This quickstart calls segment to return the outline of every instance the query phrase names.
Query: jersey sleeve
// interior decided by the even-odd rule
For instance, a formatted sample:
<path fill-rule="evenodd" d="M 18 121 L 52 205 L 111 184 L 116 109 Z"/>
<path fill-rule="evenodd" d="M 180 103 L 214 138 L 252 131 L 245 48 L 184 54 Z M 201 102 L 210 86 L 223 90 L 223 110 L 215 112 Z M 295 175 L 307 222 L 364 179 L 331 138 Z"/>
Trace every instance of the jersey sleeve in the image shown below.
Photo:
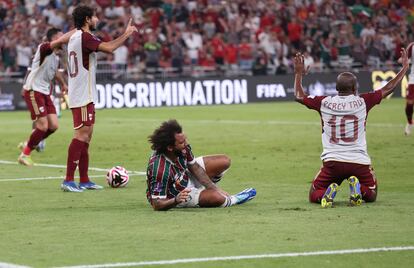
<path fill-rule="evenodd" d="M 190 145 L 187 145 L 185 149 L 185 156 L 188 164 L 193 165 L 195 163 L 195 159 Z"/>
<path fill-rule="evenodd" d="M 306 96 L 303 100 L 303 104 L 310 109 L 317 110 L 315 111 L 320 111 L 322 100 L 327 96 L 316 96 L 308 95 L 310 96 Z"/>
<path fill-rule="evenodd" d="M 39 48 L 40 56 L 40 64 L 42 64 L 44 60 L 48 55 L 52 54 L 53 50 L 52 50 L 49 42 L 45 42 L 47 43 L 42 43 Z"/>
<path fill-rule="evenodd" d="M 366 106 L 367 112 L 376 105 L 380 103 L 382 99 L 382 94 L 381 90 L 378 90 L 374 92 L 364 93 L 359 96 L 364 99 Z"/>
<path fill-rule="evenodd" d="M 93 52 L 97 52 L 99 46 L 102 42 L 100 39 L 93 35 L 87 32 L 83 32 L 82 35 L 82 43 L 83 49 L 84 49 L 89 53 Z"/>
<path fill-rule="evenodd" d="M 158 161 L 154 161 L 152 164 L 148 166 L 147 173 L 147 177 L 148 183 L 149 193 L 152 199 L 163 199 L 167 198 L 167 184 L 168 178 L 164 177 L 169 175 L 169 172 L 164 172 L 165 168 L 169 169 L 167 168 L 169 167 L 162 167 L 162 165 L 161 161 L 164 165 L 168 163 L 159 160 Z"/>

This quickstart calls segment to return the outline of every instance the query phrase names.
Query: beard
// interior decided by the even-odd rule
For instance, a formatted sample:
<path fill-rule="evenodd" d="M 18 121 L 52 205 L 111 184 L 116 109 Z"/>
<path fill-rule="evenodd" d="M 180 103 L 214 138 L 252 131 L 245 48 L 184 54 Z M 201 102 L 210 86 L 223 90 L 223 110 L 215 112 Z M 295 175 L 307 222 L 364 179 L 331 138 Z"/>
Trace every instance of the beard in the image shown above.
<path fill-rule="evenodd" d="M 96 26 L 92 24 L 89 25 L 89 30 L 91 31 L 95 31 L 96 30 Z"/>
<path fill-rule="evenodd" d="M 181 150 L 177 150 L 175 148 L 173 152 L 175 156 L 176 155 L 178 157 L 183 157 L 183 152 Z"/>

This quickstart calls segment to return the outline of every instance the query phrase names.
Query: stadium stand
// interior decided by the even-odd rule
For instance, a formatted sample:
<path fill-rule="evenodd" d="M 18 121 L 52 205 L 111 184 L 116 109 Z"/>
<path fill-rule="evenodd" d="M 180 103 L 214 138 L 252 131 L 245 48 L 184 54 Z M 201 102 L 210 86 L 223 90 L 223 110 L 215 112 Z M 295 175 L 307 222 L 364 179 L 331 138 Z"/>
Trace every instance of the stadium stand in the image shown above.
<path fill-rule="evenodd" d="M 414 40 L 414 0 L 391 1 L 387 0 L 289 0 L 285 1 L 265 0 L 232 0 L 228 1 L 208 0 L 185 0 L 147 1 L 103 0 L 88 1 L 66 0 L 3 0 L 0 4 L 0 79 L 7 77 L 23 77 L 32 53 L 49 27 L 57 27 L 67 31 L 71 28 L 71 13 L 74 7 L 81 2 L 95 6 L 100 20 L 96 34 L 103 40 L 109 40 L 108 32 L 121 32 L 130 16 L 141 31 L 132 38 L 114 55 L 100 55 L 98 76 L 116 79 L 120 77 L 128 78 L 227 75 L 244 75 L 286 73 L 292 71 L 292 55 L 298 51 L 308 52 L 306 62 L 313 67 L 313 72 L 335 70 L 383 68 L 394 64 L 399 56 L 400 47 Z"/>

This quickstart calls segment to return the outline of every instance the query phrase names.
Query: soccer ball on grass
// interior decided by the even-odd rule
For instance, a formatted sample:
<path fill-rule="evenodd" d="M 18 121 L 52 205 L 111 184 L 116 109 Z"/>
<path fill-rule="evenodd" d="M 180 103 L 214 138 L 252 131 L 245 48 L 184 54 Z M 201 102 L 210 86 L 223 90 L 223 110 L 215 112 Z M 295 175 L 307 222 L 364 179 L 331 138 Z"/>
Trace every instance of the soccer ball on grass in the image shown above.
<path fill-rule="evenodd" d="M 128 184 L 129 180 L 129 177 L 128 172 L 124 167 L 120 166 L 115 166 L 108 171 L 107 176 L 107 184 L 113 188 L 117 188 L 124 187 Z"/>

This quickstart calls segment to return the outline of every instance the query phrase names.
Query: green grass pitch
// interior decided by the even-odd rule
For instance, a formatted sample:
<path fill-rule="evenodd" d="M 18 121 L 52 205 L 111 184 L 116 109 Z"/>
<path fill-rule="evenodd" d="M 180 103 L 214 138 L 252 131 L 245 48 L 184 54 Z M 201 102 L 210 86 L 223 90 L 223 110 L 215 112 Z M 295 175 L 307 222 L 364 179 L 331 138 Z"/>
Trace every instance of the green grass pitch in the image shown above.
<path fill-rule="evenodd" d="M 61 179 L 14 181 L 9 179 L 56 177 L 65 175 L 65 168 L 29 167 L 0 163 L 0 262 L 37 267 L 51 267 L 230 256 L 252 255 L 384 247 L 414 246 L 414 136 L 405 137 L 403 131 L 405 120 L 403 99 L 385 100 L 370 112 L 367 125 L 368 150 L 379 181 L 379 193 L 377 202 L 356 207 L 347 207 L 348 187 L 344 183 L 337 196 L 336 208 L 324 209 L 308 202 L 308 192 L 311 181 L 321 165 L 319 156 L 321 152 L 320 121 L 317 113 L 294 102 L 224 106 L 105 110 L 98 110 L 94 134 L 90 149 L 90 167 L 107 168 L 121 164 L 129 170 L 144 171 L 150 152 L 147 136 L 164 120 L 175 118 L 182 124 L 196 155 L 224 153 L 232 158 L 232 167 L 219 184 L 225 191 L 235 193 L 248 187 L 256 187 L 258 195 L 255 199 L 243 205 L 224 209 L 175 209 L 165 212 L 154 212 L 145 199 L 145 176 L 132 176 L 129 185 L 123 189 L 111 189 L 106 186 L 104 190 L 81 193 L 65 193 L 60 190 Z M 177 264 L 168 267 L 362 267 L 410 267 L 414 262 L 414 250 L 364 253 L 357 254 L 271 258 Z M 16 161 L 18 155 L 17 144 L 28 137 L 31 127 L 28 112 L 1 112 L 0 117 L 0 161 Z M 60 120 L 60 129 L 47 140 L 46 152 L 32 154 L 35 163 L 65 165 L 68 145 L 73 135 L 71 114 L 66 110 Z M 94 182 L 105 185 L 105 172 L 92 171 Z"/>

